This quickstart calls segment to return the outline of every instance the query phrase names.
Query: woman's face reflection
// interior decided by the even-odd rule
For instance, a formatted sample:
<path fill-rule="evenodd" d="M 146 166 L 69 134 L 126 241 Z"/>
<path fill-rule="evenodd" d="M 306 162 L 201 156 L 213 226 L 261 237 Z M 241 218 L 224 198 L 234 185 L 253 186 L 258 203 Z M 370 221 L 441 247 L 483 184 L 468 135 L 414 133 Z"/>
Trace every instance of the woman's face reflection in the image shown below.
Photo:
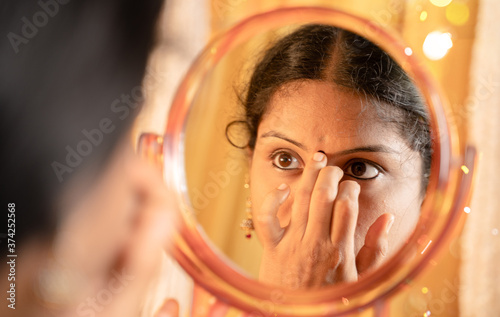
<path fill-rule="evenodd" d="M 419 152 L 412 150 L 394 126 L 381 119 L 372 101 L 329 82 L 317 80 L 303 80 L 288 83 L 279 88 L 273 95 L 259 125 L 254 149 L 251 155 L 250 177 L 252 206 L 257 234 L 264 247 L 263 261 L 260 275 L 262 280 L 291 287 L 310 287 L 345 281 L 354 281 L 365 271 L 376 267 L 401 246 L 412 232 L 417 222 L 423 197 L 423 161 Z M 295 266 L 293 257 L 302 257 Z M 327 157 L 321 157 L 318 152 L 324 153 Z M 378 110 L 387 108 L 378 106 Z"/>

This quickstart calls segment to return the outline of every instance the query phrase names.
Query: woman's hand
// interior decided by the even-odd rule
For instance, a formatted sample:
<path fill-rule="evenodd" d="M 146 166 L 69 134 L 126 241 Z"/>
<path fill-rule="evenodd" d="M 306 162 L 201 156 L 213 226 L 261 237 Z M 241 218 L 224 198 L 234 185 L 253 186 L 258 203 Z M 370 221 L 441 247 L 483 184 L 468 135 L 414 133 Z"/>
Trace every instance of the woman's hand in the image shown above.
<path fill-rule="evenodd" d="M 279 207 L 283 204 L 290 194 L 290 188 L 284 183 L 266 196 L 260 208 L 254 211 L 254 220 L 257 234 L 262 242 L 264 247 L 259 279 L 268 283 L 295 289 L 317 287 L 334 283 L 356 281 L 361 274 L 380 265 L 387 254 L 388 246 L 387 234 L 394 220 L 394 216 L 387 213 L 380 216 L 371 226 L 366 234 L 364 246 L 355 255 L 355 232 L 358 215 L 358 197 L 361 189 L 357 182 L 348 180 L 340 182 L 344 172 L 337 166 L 326 166 L 327 158 L 323 153 L 317 152 L 305 167 L 298 186 L 296 190 L 289 224 L 285 228 L 281 228 L 277 215 Z"/>
<path fill-rule="evenodd" d="M 80 277 L 70 289 L 67 303 L 58 299 L 59 292 L 49 298 L 61 303 L 57 311 L 43 312 L 49 316 L 130 317 L 141 316 L 145 299 L 152 295 L 150 290 L 159 272 L 163 250 L 170 245 L 170 237 L 177 220 L 172 201 L 159 172 L 127 148 L 127 151 L 117 153 L 111 168 L 85 200 L 73 210 L 63 223 L 53 248 L 57 251 L 56 263 L 65 263 L 64 267 L 55 267 L 52 271 L 72 272 L 72 275 Z M 171 299 L 166 301 L 162 307 L 154 316 L 178 316 L 178 303 Z M 32 315 L 30 312 L 22 315 Z"/>

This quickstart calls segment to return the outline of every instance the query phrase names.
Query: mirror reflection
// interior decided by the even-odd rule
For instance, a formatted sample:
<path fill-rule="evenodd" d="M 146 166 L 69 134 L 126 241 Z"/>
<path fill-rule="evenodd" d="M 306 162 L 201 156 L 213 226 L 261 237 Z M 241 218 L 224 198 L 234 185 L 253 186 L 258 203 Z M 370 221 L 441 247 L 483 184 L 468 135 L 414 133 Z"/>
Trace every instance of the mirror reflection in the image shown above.
<path fill-rule="evenodd" d="M 279 30 L 265 35 L 228 56 L 220 68 L 212 73 L 209 82 L 199 94 L 198 103 L 191 112 L 186 132 L 186 171 L 189 195 L 198 220 L 213 244 L 244 270 L 264 283 L 295 289 L 314 288 L 344 282 L 355 282 L 364 274 L 378 267 L 403 245 L 416 226 L 430 175 L 432 145 L 426 106 L 412 80 L 388 54 L 363 37 L 330 25 L 304 25 Z"/>

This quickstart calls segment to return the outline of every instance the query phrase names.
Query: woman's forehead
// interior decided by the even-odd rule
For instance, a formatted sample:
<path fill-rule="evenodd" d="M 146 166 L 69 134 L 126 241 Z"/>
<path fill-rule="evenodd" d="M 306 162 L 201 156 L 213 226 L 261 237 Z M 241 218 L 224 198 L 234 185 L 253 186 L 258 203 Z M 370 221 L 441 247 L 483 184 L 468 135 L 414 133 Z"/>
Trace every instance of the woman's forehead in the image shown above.
<path fill-rule="evenodd" d="M 370 99 L 363 96 L 353 91 L 330 82 L 315 80 L 307 80 L 303 81 L 296 81 L 285 84 L 272 96 L 268 107 L 267 112 L 286 113 L 301 117 L 306 116 L 312 119 L 332 121 L 341 121 L 355 119 L 360 116 L 368 114 L 374 108 L 370 106 Z"/>
<path fill-rule="evenodd" d="M 370 100 L 327 82 L 309 80 L 288 84 L 274 94 L 270 101 L 268 110 L 262 120 L 259 127 L 259 136 L 271 130 L 286 134 L 291 138 L 299 139 L 306 143 L 326 146 L 330 144 L 341 143 L 352 143 L 347 145 L 358 145 L 363 143 L 384 142 L 404 142 L 394 125 L 388 124 L 386 120 L 382 120 L 380 114 Z M 387 107 L 382 105 L 382 109 Z"/>

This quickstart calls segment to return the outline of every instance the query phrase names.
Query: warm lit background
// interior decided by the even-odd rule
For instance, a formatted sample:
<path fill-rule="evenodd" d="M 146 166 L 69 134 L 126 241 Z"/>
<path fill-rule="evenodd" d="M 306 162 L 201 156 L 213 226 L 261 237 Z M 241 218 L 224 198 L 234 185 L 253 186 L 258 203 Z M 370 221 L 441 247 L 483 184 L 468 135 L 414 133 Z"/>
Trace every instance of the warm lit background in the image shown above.
<path fill-rule="evenodd" d="M 168 2 L 160 27 L 159 45 L 152 55 L 145 87 L 147 94 L 147 104 L 137 123 L 136 130 L 162 133 L 169 105 L 177 84 L 194 57 L 211 38 L 249 16 L 283 6 L 298 5 L 318 5 L 335 7 L 357 14 L 373 21 L 381 26 L 397 30 L 413 51 L 427 66 L 441 85 L 451 104 L 447 118 L 459 129 L 463 147 L 470 134 L 479 146 L 482 161 L 489 162 L 489 148 L 499 148 L 497 143 L 487 143 L 485 148 L 481 147 L 482 136 L 496 139 L 499 134 L 486 136 L 476 128 L 470 132 L 471 121 L 485 129 L 489 125 L 483 122 L 489 118 L 484 105 L 496 104 L 496 108 L 487 110 L 495 117 L 492 121 L 499 120 L 498 86 L 500 87 L 498 54 L 500 47 L 498 40 L 492 42 L 487 36 L 500 36 L 489 28 L 500 29 L 492 12 L 500 13 L 499 3 L 494 0 L 365 0 L 338 1 L 272 0 L 212 0 L 196 4 L 188 4 L 184 1 L 174 0 Z M 273 35 L 267 35 L 226 58 L 210 76 L 217 82 L 228 84 L 205 88 L 198 99 L 212 105 L 193 112 L 188 125 L 187 142 L 187 159 L 188 181 L 198 220 L 212 243 L 250 275 L 256 275 L 260 258 L 260 247 L 256 237 L 246 240 L 238 224 L 245 215 L 245 202 L 249 191 L 245 188 L 246 160 L 245 153 L 232 147 L 225 141 L 224 130 L 227 123 L 239 117 L 236 93 L 243 90 L 241 82 L 249 73 L 248 68 L 253 61 L 241 58 L 259 51 L 265 41 L 273 39 Z M 410 283 L 411 287 L 390 299 L 392 316 L 459 316 L 459 308 L 462 316 L 493 316 L 499 304 L 494 301 L 499 289 L 491 285 L 495 280 L 482 276 L 480 283 L 476 280 L 478 264 L 491 275 L 499 276 L 492 265 L 499 257 L 499 216 L 494 216 L 496 205 L 487 198 L 476 199 L 471 206 L 472 211 L 463 234 L 454 240 L 441 258 L 431 264 L 426 272 Z M 481 303 L 482 310 L 475 310 L 470 295 Z M 477 249 L 485 245 L 496 245 L 497 249 L 490 247 L 482 253 Z M 484 210 L 483 217 L 474 215 L 475 210 Z M 490 42 L 496 49 L 487 49 Z M 241 168 L 235 169 L 232 164 L 237 163 Z M 483 193 L 482 187 L 475 191 Z M 490 197 L 495 197 L 490 188 Z M 484 59 L 491 63 L 489 68 Z"/>

